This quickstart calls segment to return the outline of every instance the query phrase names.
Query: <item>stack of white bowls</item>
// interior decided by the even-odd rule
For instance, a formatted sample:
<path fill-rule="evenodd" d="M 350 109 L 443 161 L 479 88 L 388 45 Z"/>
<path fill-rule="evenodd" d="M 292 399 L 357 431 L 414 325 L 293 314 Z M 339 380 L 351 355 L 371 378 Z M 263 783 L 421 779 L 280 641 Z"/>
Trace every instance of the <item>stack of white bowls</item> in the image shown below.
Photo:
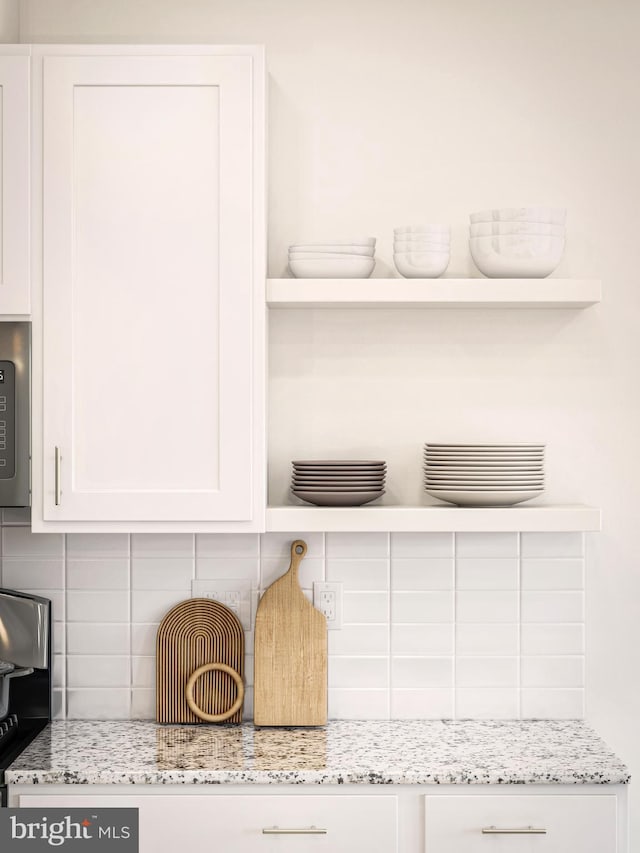
<path fill-rule="evenodd" d="M 369 278 L 375 266 L 375 238 L 355 238 L 344 241 L 335 240 L 324 243 L 312 243 L 294 244 L 289 247 L 289 269 L 295 278 Z"/>
<path fill-rule="evenodd" d="M 563 255 L 565 243 L 565 226 L 566 210 L 546 207 L 526 207 L 485 210 L 470 214 L 470 248 L 472 257 L 480 272 L 491 278 L 519 277 L 542 278 L 548 276 L 559 264 Z"/>
<path fill-rule="evenodd" d="M 544 444 L 526 443 L 492 444 L 426 443 L 424 454 L 425 492 L 439 499 L 462 506 L 509 506 L 530 500 L 542 494 L 544 490 Z"/>
<path fill-rule="evenodd" d="M 450 227 L 446 225 L 431 224 L 427 225 L 401 226 L 394 229 L 394 262 L 397 270 L 404 278 L 434 278 L 443 274 L 447 269 L 450 258 Z"/>
<path fill-rule="evenodd" d="M 360 506 L 383 496 L 387 464 L 383 461 L 359 460 L 300 460 L 292 462 L 293 470 L 291 488 L 292 494 L 304 501 L 319 506 Z"/>

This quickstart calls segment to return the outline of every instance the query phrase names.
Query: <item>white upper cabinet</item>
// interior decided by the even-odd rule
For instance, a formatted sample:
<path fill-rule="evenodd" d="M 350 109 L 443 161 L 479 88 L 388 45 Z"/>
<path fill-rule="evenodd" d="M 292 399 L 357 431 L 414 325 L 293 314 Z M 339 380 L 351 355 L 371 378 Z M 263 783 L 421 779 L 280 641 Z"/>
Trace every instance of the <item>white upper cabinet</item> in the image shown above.
<path fill-rule="evenodd" d="M 43 55 L 42 60 L 43 223 L 42 248 L 42 441 L 34 456 L 34 529 L 83 530 L 257 530 L 264 529 L 264 117 L 264 62 L 261 48 L 209 48 L 162 55 L 129 55 L 136 50 L 120 48 L 119 55 Z"/>
<path fill-rule="evenodd" d="M 25 315 L 30 313 L 29 240 L 29 94 L 30 60 L 28 55 L 9 55 L 0 52 L 0 315 Z"/>

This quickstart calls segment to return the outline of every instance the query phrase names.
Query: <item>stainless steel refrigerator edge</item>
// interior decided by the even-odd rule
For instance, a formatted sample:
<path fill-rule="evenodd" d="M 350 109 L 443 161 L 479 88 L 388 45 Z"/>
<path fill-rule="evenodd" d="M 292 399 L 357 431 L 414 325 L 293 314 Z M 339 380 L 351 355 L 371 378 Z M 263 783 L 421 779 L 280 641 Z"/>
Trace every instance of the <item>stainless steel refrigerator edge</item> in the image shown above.
<path fill-rule="evenodd" d="M 0 507 L 22 507 L 31 505 L 30 474 L 30 382 L 31 322 L 0 322 Z"/>

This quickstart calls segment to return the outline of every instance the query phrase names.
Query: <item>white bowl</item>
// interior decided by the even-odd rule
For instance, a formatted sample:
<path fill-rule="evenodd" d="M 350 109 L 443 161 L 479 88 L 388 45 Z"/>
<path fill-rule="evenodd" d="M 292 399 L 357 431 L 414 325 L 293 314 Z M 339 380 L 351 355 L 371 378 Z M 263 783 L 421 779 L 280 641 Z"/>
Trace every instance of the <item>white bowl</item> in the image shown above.
<path fill-rule="evenodd" d="M 318 246 L 350 246 L 354 245 L 359 246 L 367 246 L 374 247 L 376 243 L 376 238 L 354 238 L 347 240 L 334 240 L 334 239 L 321 242 L 316 242 L 308 241 L 303 244 L 293 244 L 296 246 L 304 245 L 317 247 Z"/>
<path fill-rule="evenodd" d="M 394 234 L 397 238 L 403 235 L 422 234 L 438 234 L 448 236 L 450 235 L 450 226 L 441 224 L 428 224 L 426 225 L 420 225 L 402 226 L 394 228 Z"/>
<path fill-rule="evenodd" d="M 438 277 L 445 272 L 449 263 L 450 255 L 448 251 L 444 252 L 394 253 L 394 261 L 396 268 L 401 275 L 406 278 L 433 278 Z"/>
<path fill-rule="evenodd" d="M 470 233 L 471 237 L 478 236 L 509 235 L 542 235 L 563 237 L 565 233 L 565 227 L 560 225 L 511 221 L 506 221 L 502 222 L 487 222 L 472 224 L 470 226 Z"/>
<path fill-rule="evenodd" d="M 542 278 L 548 276 L 558 265 L 564 252 L 564 239 L 559 237 L 514 237 L 510 235 L 470 238 L 470 251 L 475 264 L 484 275 L 493 278 Z"/>
<path fill-rule="evenodd" d="M 394 253 L 409 253 L 434 251 L 438 252 L 449 251 L 450 247 L 450 241 L 426 240 L 396 240 L 394 242 Z"/>
<path fill-rule="evenodd" d="M 470 222 L 474 224 L 482 222 L 503 221 L 514 221 L 532 223 L 540 223 L 564 225 L 566 217 L 566 209 L 535 206 L 537 207 L 503 208 L 480 211 L 470 214 Z"/>
<path fill-rule="evenodd" d="M 289 267 L 294 277 L 299 278 L 369 278 L 375 266 L 374 258 L 353 256 L 341 258 L 303 259 L 289 259 Z"/>
<path fill-rule="evenodd" d="M 290 251 L 288 255 L 289 260 L 320 260 L 331 259 L 335 260 L 350 259 L 363 260 L 367 261 L 372 259 L 371 257 L 348 253 L 311 252 L 294 252 Z"/>
<path fill-rule="evenodd" d="M 375 250 L 375 246 L 369 246 L 353 244 L 343 244 L 338 243 L 334 244 L 297 244 L 289 247 L 289 253 L 307 252 L 320 253 L 345 253 L 357 255 L 373 257 Z"/>

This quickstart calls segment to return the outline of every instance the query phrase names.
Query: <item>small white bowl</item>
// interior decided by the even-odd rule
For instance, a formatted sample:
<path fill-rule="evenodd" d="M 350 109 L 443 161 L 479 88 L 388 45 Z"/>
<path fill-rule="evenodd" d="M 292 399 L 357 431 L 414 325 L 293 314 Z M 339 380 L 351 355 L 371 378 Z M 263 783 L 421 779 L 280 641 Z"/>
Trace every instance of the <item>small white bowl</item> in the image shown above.
<path fill-rule="evenodd" d="M 305 260 L 289 259 L 289 267 L 292 275 L 297 278 L 369 278 L 375 266 L 375 259 L 367 257 L 347 257 L 341 258 L 303 259 Z"/>
<path fill-rule="evenodd" d="M 433 234 L 450 235 L 450 226 L 441 224 L 429 224 L 425 225 L 402 226 L 394 228 L 394 234 L 397 238 L 402 235 L 421 234 Z"/>
<path fill-rule="evenodd" d="M 297 244 L 289 247 L 289 253 L 307 252 L 322 253 L 345 253 L 357 255 L 373 257 L 375 250 L 375 246 L 368 246 L 353 244 Z"/>
<path fill-rule="evenodd" d="M 553 272 L 562 258 L 564 247 L 564 239 L 557 237 L 529 237 L 527 246 L 527 238 L 517 238 L 521 244 L 503 242 L 511 240 L 511 234 L 494 237 L 479 237 L 470 239 L 470 251 L 475 264 L 484 275 L 491 278 L 545 278 Z"/>
<path fill-rule="evenodd" d="M 535 206 L 537 207 L 507 208 L 502 208 L 480 211 L 470 214 L 470 223 L 475 224 L 481 222 L 504 221 L 565 225 L 566 209 Z"/>
<path fill-rule="evenodd" d="M 396 268 L 401 275 L 406 278 L 433 278 L 438 277 L 444 273 L 448 266 L 450 258 L 449 251 L 445 252 L 394 253 L 394 261 Z"/>
<path fill-rule="evenodd" d="M 303 245 L 310 246 L 326 246 L 330 245 L 335 246 L 339 245 L 344 246 L 350 246 L 354 245 L 359 246 L 367 246 L 374 247 L 376 243 L 376 238 L 355 238 L 348 240 L 334 240 L 334 239 L 321 242 L 308 241 L 303 244 L 293 244 L 297 246 Z"/>
<path fill-rule="evenodd" d="M 394 242 L 394 252 L 398 253 L 407 252 L 444 251 L 449 251 L 450 247 L 450 241 L 428 240 L 400 240 L 396 239 Z"/>
<path fill-rule="evenodd" d="M 310 252 L 294 252 L 290 251 L 288 255 L 289 260 L 320 260 L 331 259 L 335 260 L 354 259 L 373 260 L 369 256 L 365 256 L 349 253 Z"/>
<path fill-rule="evenodd" d="M 472 224 L 470 226 L 470 233 L 471 237 L 480 236 L 507 235 L 543 235 L 563 237 L 565 233 L 565 227 L 562 225 L 509 221 L 499 222 L 487 222 Z"/>

